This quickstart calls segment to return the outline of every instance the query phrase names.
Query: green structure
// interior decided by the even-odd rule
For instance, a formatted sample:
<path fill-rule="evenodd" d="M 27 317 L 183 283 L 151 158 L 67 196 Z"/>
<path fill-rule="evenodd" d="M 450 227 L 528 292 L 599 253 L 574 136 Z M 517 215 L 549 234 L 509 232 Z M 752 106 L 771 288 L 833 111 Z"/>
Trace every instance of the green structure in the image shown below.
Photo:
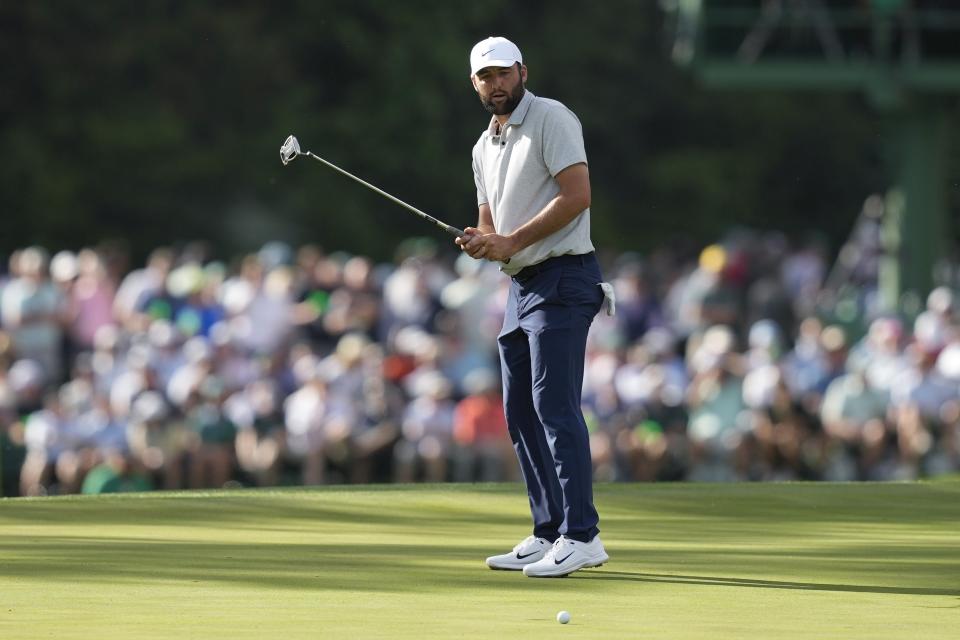
<path fill-rule="evenodd" d="M 949 107 L 960 93 L 960 3 L 953 0 L 673 0 L 666 3 L 671 19 L 673 60 L 691 69 L 706 86 L 722 89 L 806 90 L 862 92 L 886 122 L 882 140 L 891 178 L 882 217 L 882 256 L 878 274 L 881 309 L 886 312 L 902 311 L 905 303 L 918 301 L 934 285 L 934 270 L 954 246 L 947 201 L 947 164 L 951 127 Z"/>

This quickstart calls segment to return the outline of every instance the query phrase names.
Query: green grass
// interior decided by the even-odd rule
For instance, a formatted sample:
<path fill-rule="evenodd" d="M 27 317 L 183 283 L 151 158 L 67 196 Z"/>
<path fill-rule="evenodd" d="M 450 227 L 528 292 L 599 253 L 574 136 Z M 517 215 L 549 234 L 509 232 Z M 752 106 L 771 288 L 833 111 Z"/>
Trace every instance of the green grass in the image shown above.
<path fill-rule="evenodd" d="M 960 482 L 897 484 L 600 485 L 595 492 L 610 563 L 563 579 L 537 580 L 484 568 L 483 557 L 507 549 L 529 531 L 526 495 L 519 485 L 459 485 L 348 487 L 295 490 L 174 493 L 0 501 L 0 638 L 373 638 L 775 638 L 960 638 Z M 572 623 L 563 627 L 553 619 L 561 608 L 572 612 Z"/>

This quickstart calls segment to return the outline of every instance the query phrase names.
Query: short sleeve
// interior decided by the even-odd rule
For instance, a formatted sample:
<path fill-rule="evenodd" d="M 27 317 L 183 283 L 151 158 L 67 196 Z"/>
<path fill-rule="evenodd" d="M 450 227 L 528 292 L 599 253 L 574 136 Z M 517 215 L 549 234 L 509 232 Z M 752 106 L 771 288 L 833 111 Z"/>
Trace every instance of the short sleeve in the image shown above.
<path fill-rule="evenodd" d="M 479 153 L 478 149 L 475 145 L 472 155 L 472 165 L 475 184 L 477 191 L 477 200 L 478 206 L 485 204 L 489 202 L 484 183 L 481 164 L 478 157 Z"/>
<path fill-rule="evenodd" d="M 579 163 L 587 163 L 581 124 L 575 115 L 565 107 L 559 105 L 549 110 L 544 119 L 542 137 L 543 160 L 551 176 L 555 176 L 566 168 Z"/>

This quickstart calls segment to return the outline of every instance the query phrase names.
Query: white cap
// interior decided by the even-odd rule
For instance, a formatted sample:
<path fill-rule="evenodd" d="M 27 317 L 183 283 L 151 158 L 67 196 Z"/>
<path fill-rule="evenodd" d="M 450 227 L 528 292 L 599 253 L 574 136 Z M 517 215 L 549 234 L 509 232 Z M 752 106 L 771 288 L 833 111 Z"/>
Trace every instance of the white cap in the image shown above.
<path fill-rule="evenodd" d="M 475 75 L 479 71 L 484 68 L 493 66 L 498 67 L 509 67 L 518 62 L 522 64 L 522 54 L 515 44 L 503 37 L 490 37 L 476 44 L 471 51 L 470 55 L 471 75 Z"/>

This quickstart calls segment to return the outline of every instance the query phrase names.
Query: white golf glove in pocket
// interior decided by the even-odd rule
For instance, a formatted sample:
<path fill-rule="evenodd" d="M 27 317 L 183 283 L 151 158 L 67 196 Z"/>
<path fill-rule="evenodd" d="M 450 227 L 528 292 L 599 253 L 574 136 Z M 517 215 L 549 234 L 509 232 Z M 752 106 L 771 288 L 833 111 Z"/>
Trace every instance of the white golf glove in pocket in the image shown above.
<path fill-rule="evenodd" d="M 616 312 L 616 298 L 613 286 L 609 283 L 605 282 L 600 282 L 599 285 L 603 293 L 605 299 L 604 304 L 607 316 L 614 316 Z"/>

